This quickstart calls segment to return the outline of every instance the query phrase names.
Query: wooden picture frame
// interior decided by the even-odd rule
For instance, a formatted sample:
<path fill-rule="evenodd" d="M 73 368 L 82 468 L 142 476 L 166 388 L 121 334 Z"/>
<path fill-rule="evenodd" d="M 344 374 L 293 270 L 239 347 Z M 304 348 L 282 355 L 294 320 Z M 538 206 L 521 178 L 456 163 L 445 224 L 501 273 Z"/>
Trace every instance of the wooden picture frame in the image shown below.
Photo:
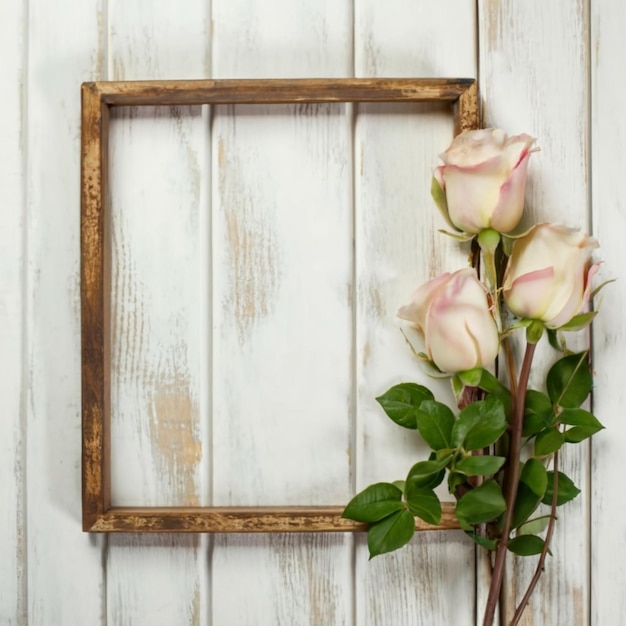
<path fill-rule="evenodd" d="M 106 215 L 108 204 L 108 152 L 110 111 L 112 107 L 186 105 L 397 102 L 449 102 L 453 112 L 455 133 L 480 127 L 477 85 L 473 79 L 377 79 L 344 79 L 246 80 L 206 80 L 119 82 L 89 82 L 82 85 L 81 176 L 82 440 L 82 506 L 83 530 L 93 532 L 346 532 L 366 530 L 366 525 L 340 518 L 343 508 L 338 506 L 230 507 L 111 507 L 110 466 L 110 380 L 109 327 L 110 280 L 106 257 L 107 243 Z M 444 516 L 440 526 L 434 527 L 416 520 L 417 530 L 459 528 L 450 505 L 444 505 Z"/>

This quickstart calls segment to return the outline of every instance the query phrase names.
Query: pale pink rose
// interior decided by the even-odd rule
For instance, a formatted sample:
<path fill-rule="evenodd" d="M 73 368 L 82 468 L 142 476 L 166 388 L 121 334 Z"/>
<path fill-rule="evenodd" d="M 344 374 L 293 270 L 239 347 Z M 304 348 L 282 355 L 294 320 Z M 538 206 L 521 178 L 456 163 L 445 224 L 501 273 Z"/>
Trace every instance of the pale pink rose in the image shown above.
<path fill-rule="evenodd" d="M 503 294 L 506 305 L 519 318 L 540 320 L 549 328 L 558 328 L 568 322 L 579 313 L 588 300 L 591 277 L 597 272 L 599 264 L 591 265 L 591 251 L 599 246 L 597 241 L 578 230 L 560 225 L 543 223 L 537 225 L 523 237 L 515 241 L 506 269 L 503 282 Z"/>
<path fill-rule="evenodd" d="M 496 358 L 499 348 L 499 341 L 497 327 L 489 308 L 486 291 L 477 277 L 474 269 L 467 268 L 453 273 L 447 273 L 431 280 L 418 288 L 412 295 L 411 302 L 398 310 L 398 316 L 412 323 L 423 336 L 427 355 L 442 372 L 460 372 L 488 365 Z"/>
<path fill-rule="evenodd" d="M 492 229 L 502 233 L 509 233 L 519 224 L 523 211 L 528 163 L 535 139 L 525 134 L 509 137 L 501 129 L 486 129 L 464 132 L 455 138 L 450 146 L 440 157 L 444 164 L 436 168 L 434 175 L 435 182 L 433 196 L 447 221 L 455 228 L 465 233 L 476 234 L 486 229 Z"/>

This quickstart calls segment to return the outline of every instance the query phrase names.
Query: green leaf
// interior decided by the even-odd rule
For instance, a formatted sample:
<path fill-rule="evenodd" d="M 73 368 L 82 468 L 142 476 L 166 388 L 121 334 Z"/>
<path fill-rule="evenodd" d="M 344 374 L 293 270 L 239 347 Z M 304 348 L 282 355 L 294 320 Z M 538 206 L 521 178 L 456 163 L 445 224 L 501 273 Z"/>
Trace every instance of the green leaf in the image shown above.
<path fill-rule="evenodd" d="M 552 329 L 546 329 L 548 337 L 549 343 L 554 349 L 560 352 L 566 352 L 566 347 L 565 343 L 560 337 L 556 330 Z"/>
<path fill-rule="evenodd" d="M 455 470 L 469 476 L 481 476 L 495 474 L 501 468 L 505 461 L 505 457 L 485 455 L 483 456 L 470 456 L 466 457 L 455 464 Z"/>
<path fill-rule="evenodd" d="M 475 368 L 463 371 L 458 373 L 457 376 L 461 382 L 463 386 L 478 387 L 480 381 L 482 377 L 483 368 Z"/>
<path fill-rule="evenodd" d="M 457 231 L 461 230 L 455 226 L 450 219 L 447 202 L 447 198 L 445 192 L 442 188 L 437 179 L 433 175 L 431 182 L 431 195 L 442 216 L 450 228 Z"/>
<path fill-rule="evenodd" d="M 368 546 L 370 559 L 381 554 L 393 551 L 407 544 L 413 536 L 415 531 L 415 521 L 411 512 L 405 509 L 397 512 L 379 522 L 372 524 L 368 531 Z"/>
<path fill-rule="evenodd" d="M 452 471 L 448 474 L 448 489 L 449 493 L 454 494 L 457 487 L 466 483 L 467 479 L 466 475 Z"/>
<path fill-rule="evenodd" d="M 399 425 L 411 429 L 417 429 L 416 410 L 422 402 L 434 399 L 433 395 L 426 387 L 413 383 L 401 383 L 391 388 L 376 399 L 390 419 Z"/>
<path fill-rule="evenodd" d="M 496 397 L 501 401 L 507 414 L 511 413 L 512 399 L 509 389 L 505 386 L 492 374 L 486 370 L 483 369 L 481 379 L 478 385 L 479 388 Z"/>
<path fill-rule="evenodd" d="M 564 433 L 566 442 L 573 443 L 578 443 L 595 434 L 605 428 L 594 415 L 589 412 L 582 409 L 564 409 L 558 417 L 562 424 L 574 426 Z"/>
<path fill-rule="evenodd" d="M 546 468 L 539 460 L 530 457 L 523 466 L 520 476 L 520 481 L 530 488 L 531 491 L 536 495 L 541 498 L 544 496 L 548 485 L 548 474 Z"/>
<path fill-rule="evenodd" d="M 421 436 L 433 450 L 437 450 L 451 448 L 451 434 L 455 419 L 454 415 L 450 408 L 444 404 L 433 400 L 423 401 L 416 413 L 417 422 L 417 426 Z"/>
<path fill-rule="evenodd" d="M 586 327 L 590 324 L 597 314 L 597 311 L 590 311 L 592 312 L 582 313 L 573 317 L 569 322 L 558 328 L 558 330 L 565 331 L 577 331 L 582 329 Z"/>
<path fill-rule="evenodd" d="M 453 456 L 449 455 L 440 459 L 418 462 L 411 468 L 406 478 L 407 488 L 419 488 L 417 487 L 433 488 L 439 485 L 442 481 L 445 475 L 445 467 Z"/>
<path fill-rule="evenodd" d="M 518 485 L 517 493 L 511 525 L 512 528 L 516 528 L 527 521 L 529 517 L 537 508 L 543 496 L 535 494 L 529 486 L 522 482 L 521 481 Z"/>
<path fill-rule="evenodd" d="M 528 390 L 525 399 L 525 410 L 523 428 L 523 436 L 528 437 L 534 435 L 544 430 L 552 425 L 555 419 L 554 409 L 551 401 L 546 394 L 535 390 Z"/>
<path fill-rule="evenodd" d="M 505 411 L 501 401 L 496 396 L 489 396 L 485 400 L 472 403 L 462 410 L 452 430 L 452 444 L 458 447 L 462 446 L 466 450 L 471 451 L 487 447 L 496 441 L 506 429 L 507 425 Z"/>
<path fill-rule="evenodd" d="M 482 547 L 492 551 L 494 551 L 497 549 L 498 539 L 492 539 L 479 535 L 473 531 L 466 531 L 466 534 L 475 542 Z"/>
<path fill-rule="evenodd" d="M 549 523 L 550 517 L 547 515 L 546 515 L 530 520 L 519 526 L 517 530 L 517 536 L 527 534 L 536 535 L 541 533 L 545 531 Z"/>
<path fill-rule="evenodd" d="M 490 479 L 486 481 L 481 485 L 470 491 L 460 498 L 456 505 L 455 514 L 463 529 L 470 530 L 473 525 L 489 521 L 497 517 L 506 510 L 506 504 L 499 485 L 495 480 Z"/>
<path fill-rule="evenodd" d="M 517 555 L 522 556 L 530 556 L 540 554 L 544 547 L 545 543 L 543 539 L 535 535 L 526 535 L 518 536 L 510 540 L 507 545 L 508 550 Z"/>
<path fill-rule="evenodd" d="M 553 404 L 566 408 L 576 408 L 580 406 L 590 393 L 593 382 L 589 367 L 587 351 L 564 357 L 556 362 L 549 370 L 547 378 L 547 392 Z"/>
<path fill-rule="evenodd" d="M 489 394 L 496 396 L 502 403 L 505 408 L 506 413 L 510 412 L 512 401 L 511 394 L 508 388 L 491 373 L 483 368 L 475 368 L 458 374 L 461 381 L 468 386 L 478 387 Z"/>
<path fill-rule="evenodd" d="M 416 487 L 411 482 L 407 488 L 407 503 L 411 513 L 428 523 L 433 525 L 437 525 L 441 522 L 442 512 L 441 504 L 435 492 L 431 489 L 420 487 Z"/>
<path fill-rule="evenodd" d="M 398 481 L 393 481 L 393 483 L 392 484 L 399 489 L 404 493 L 405 487 L 405 481 L 403 480 L 396 480 Z"/>
<path fill-rule="evenodd" d="M 389 483 L 377 483 L 369 486 L 354 497 L 347 505 L 342 515 L 343 518 L 350 519 L 361 522 L 374 523 L 392 514 L 405 508 L 402 502 L 402 491 L 397 487 Z"/>
<path fill-rule="evenodd" d="M 560 506 L 574 499 L 580 492 L 571 479 L 562 472 L 558 472 L 558 477 L 557 506 Z M 544 504 L 551 505 L 553 496 L 554 472 L 551 471 L 547 473 L 548 475 L 548 486 L 542 501 Z"/>
<path fill-rule="evenodd" d="M 556 428 L 551 428 L 540 433 L 536 436 L 534 451 L 535 456 L 546 456 L 551 454 L 560 449 L 565 441 L 564 435 Z"/>

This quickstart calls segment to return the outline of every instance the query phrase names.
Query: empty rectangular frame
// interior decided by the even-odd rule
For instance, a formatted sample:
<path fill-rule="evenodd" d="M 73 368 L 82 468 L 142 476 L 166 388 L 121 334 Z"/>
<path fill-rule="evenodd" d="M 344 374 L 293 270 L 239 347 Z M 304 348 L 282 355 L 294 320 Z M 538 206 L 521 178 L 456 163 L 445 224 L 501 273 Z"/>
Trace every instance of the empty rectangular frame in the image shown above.
<path fill-rule="evenodd" d="M 366 525 L 341 518 L 342 506 L 205 507 L 111 507 L 110 432 L 111 405 L 110 388 L 110 280 L 106 257 L 108 246 L 106 224 L 109 198 L 108 161 L 109 119 L 111 107 L 189 105 L 394 102 L 449 102 L 454 119 L 455 133 L 478 128 L 480 123 L 477 85 L 473 79 L 432 79 L 405 78 L 391 79 L 200 80 L 127 82 L 89 82 L 82 85 L 81 172 L 81 292 L 82 332 L 82 498 L 83 530 L 94 532 L 346 532 L 366 530 Z M 445 505 L 441 526 L 434 527 L 417 520 L 417 530 L 458 528 L 451 505 Z"/>

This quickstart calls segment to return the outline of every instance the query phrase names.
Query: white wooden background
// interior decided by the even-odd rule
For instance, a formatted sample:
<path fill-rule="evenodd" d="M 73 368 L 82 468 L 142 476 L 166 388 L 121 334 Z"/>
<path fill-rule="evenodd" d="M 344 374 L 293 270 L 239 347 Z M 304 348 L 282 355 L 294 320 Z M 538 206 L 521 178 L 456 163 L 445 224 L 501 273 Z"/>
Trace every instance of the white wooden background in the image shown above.
<path fill-rule="evenodd" d="M 475 624 L 485 598 L 484 565 L 462 533 L 421 533 L 404 551 L 369 561 L 363 535 L 280 536 L 90 536 L 80 531 L 79 113 L 79 85 L 84 80 L 162 78 L 413 76 L 478 77 L 487 125 L 535 135 L 542 151 L 533 157 L 528 196 L 531 216 L 591 228 L 601 241 L 605 278 L 622 276 L 621 239 L 626 227 L 622 139 L 626 140 L 621 73 L 626 7 L 621 0 L 503 2 L 499 0 L 185 0 L 4 0 L 0 5 L 0 351 L 0 625 L 58 626 L 142 625 L 255 626 L 426 626 Z M 463 251 L 432 232 L 442 224 L 428 195 L 429 172 L 451 137 L 451 120 L 444 107 L 334 106 L 138 109 L 119 110 L 112 125 L 114 498 L 117 504 L 341 504 L 370 481 L 400 479 L 423 449 L 378 412 L 372 398 L 392 383 L 421 377 L 397 329 L 393 312 L 419 282 L 463 263 Z M 590 447 L 567 451 L 564 463 L 584 493 L 562 513 L 546 575 L 523 624 L 611 626 L 626 623 L 626 532 L 621 463 L 626 434 L 623 416 L 626 285 L 622 277 L 606 291 L 593 339 L 596 370 L 593 407 L 607 428 Z M 509 588 L 522 590 L 531 566 L 510 571 Z"/>

